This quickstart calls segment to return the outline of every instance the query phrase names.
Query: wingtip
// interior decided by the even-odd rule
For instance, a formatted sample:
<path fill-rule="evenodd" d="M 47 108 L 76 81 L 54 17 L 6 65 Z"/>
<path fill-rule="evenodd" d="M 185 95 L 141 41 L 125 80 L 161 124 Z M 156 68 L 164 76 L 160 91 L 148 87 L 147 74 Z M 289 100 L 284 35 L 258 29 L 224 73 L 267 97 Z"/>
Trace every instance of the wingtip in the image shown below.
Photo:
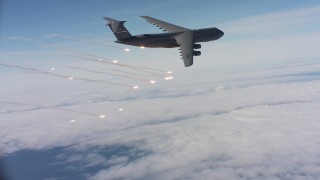
<path fill-rule="evenodd" d="M 139 16 L 142 18 L 147 20 L 151 18 L 150 16 Z"/>
<path fill-rule="evenodd" d="M 192 66 L 194 64 L 192 63 L 188 64 L 185 64 L 185 66 L 186 68 Z"/>

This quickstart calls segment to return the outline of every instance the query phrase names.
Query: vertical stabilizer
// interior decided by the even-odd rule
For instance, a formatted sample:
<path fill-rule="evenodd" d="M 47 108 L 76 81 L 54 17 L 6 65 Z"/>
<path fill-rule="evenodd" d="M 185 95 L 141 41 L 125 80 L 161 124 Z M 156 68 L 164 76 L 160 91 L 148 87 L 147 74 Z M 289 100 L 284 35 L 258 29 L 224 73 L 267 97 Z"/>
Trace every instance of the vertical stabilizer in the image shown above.
<path fill-rule="evenodd" d="M 132 36 L 124 26 L 124 23 L 127 21 L 120 21 L 107 17 L 105 17 L 103 18 L 109 22 L 107 25 L 107 27 L 108 25 L 118 40 L 122 40 L 127 39 L 131 37 L 132 37 Z"/>

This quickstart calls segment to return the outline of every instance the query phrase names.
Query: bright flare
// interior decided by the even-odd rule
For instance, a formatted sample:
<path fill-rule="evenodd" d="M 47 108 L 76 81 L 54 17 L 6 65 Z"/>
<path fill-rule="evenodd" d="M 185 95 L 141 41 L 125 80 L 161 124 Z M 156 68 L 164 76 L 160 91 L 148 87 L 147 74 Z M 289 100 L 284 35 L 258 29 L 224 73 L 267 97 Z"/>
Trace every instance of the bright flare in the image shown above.
<path fill-rule="evenodd" d="M 172 74 L 174 72 L 170 71 L 165 72 L 168 74 Z"/>
<path fill-rule="evenodd" d="M 112 63 L 117 64 L 119 62 L 117 60 L 113 60 Z"/>
<path fill-rule="evenodd" d="M 133 89 L 139 89 L 139 86 L 133 86 Z"/>
<path fill-rule="evenodd" d="M 129 52 L 131 50 L 129 48 L 125 48 L 124 51 Z"/>
<path fill-rule="evenodd" d="M 53 67 L 54 68 L 51 68 L 52 71 L 57 69 Z"/>
<path fill-rule="evenodd" d="M 98 58 L 98 61 L 102 61 L 104 60 L 100 58 L 99 60 Z"/>
<path fill-rule="evenodd" d="M 118 111 L 123 111 L 124 109 L 123 108 L 119 108 Z"/>
<path fill-rule="evenodd" d="M 70 123 L 73 123 L 77 120 L 70 120 Z"/>
<path fill-rule="evenodd" d="M 172 76 L 169 76 L 165 77 L 165 80 L 172 80 L 174 78 Z"/>
<path fill-rule="evenodd" d="M 70 77 L 67 79 L 72 80 L 74 79 L 74 77 Z"/>
<path fill-rule="evenodd" d="M 155 80 L 151 80 L 149 81 L 151 84 L 155 84 L 157 82 Z"/>
<path fill-rule="evenodd" d="M 104 114 L 98 116 L 102 119 L 106 117 L 106 115 L 102 115 Z"/>
<path fill-rule="evenodd" d="M 146 48 L 144 46 L 140 46 L 141 50 L 142 49 Z"/>

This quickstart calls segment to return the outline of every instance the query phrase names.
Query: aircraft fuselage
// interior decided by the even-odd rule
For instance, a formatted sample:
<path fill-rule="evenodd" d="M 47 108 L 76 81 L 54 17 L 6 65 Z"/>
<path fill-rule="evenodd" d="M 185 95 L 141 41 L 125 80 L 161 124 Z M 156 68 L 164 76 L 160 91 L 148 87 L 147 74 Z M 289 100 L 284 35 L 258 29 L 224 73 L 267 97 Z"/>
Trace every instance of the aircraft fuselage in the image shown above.
<path fill-rule="evenodd" d="M 174 37 L 179 34 L 184 32 L 179 32 L 177 33 L 172 33 L 150 34 L 145 34 L 133 36 L 127 39 L 123 40 L 119 40 L 115 41 L 116 43 L 125 44 L 129 45 L 142 47 L 159 48 L 159 47 L 166 48 L 170 48 L 179 47 Z M 203 28 L 205 29 L 192 30 L 190 30 L 194 32 L 194 41 L 195 43 L 204 42 L 220 39 L 224 34 L 222 31 L 216 28 Z"/>

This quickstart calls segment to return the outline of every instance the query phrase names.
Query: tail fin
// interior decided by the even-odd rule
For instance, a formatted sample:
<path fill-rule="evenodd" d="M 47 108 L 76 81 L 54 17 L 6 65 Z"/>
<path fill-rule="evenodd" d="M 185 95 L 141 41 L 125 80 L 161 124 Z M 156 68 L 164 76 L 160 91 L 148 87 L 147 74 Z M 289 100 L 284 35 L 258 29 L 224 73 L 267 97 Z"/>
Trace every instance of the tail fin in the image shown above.
<path fill-rule="evenodd" d="M 122 40 L 127 39 L 131 37 L 132 37 L 132 36 L 124 26 L 124 23 L 127 21 L 120 21 L 107 17 L 105 17 L 103 18 L 109 22 L 107 25 L 107 27 L 108 25 L 118 40 Z"/>

